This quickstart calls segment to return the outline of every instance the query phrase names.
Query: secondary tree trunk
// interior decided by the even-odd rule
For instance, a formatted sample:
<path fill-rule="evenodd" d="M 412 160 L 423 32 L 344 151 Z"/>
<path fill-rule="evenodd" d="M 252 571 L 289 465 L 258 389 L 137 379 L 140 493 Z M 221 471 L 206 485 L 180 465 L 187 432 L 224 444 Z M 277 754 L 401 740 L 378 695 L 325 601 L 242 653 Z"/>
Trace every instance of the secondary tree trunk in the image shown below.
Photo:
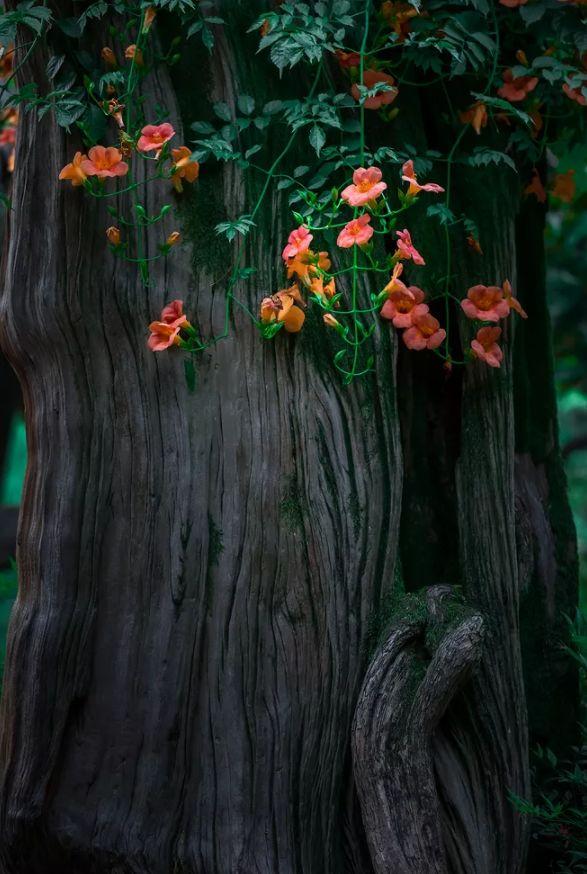
<path fill-rule="evenodd" d="M 41 122 L 30 112 L 19 130 L 11 237 L 2 307 L 2 342 L 24 390 L 30 456 L 18 540 L 20 590 L 11 626 L 1 721 L 0 861 L 5 874 L 188 874 L 377 874 L 384 871 L 459 874 L 521 874 L 528 832 L 509 804 L 507 792 L 528 792 L 527 712 L 522 674 L 518 565 L 515 531 L 513 372 L 510 359 L 499 375 L 474 365 L 435 394 L 434 382 L 447 383 L 434 360 L 421 369 L 426 395 L 408 412 L 405 387 L 417 379 L 421 362 L 399 362 L 403 385 L 396 387 L 396 337 L 385 323 L 375 333 L 377 374 L 344 388 L 334 376 L 317 316 L 299 336 L 263 343 L 251 322 L 236 309 L 229 337 L 201 357 L 194 395 L 186 389 L 179 355 L 154 356 L 145 347 L 145 328 L 169 298 L 181 297 L 206 336 L 222 325 L 227 254 L 214 236 L 214 222 L 243 213 L 249 192 L 234 165 L 203 168 L 198 190 L 183 196 L 181 219 L 193 245 L 156 267 L 148 290 L 128 267 L 105 252 L 106 210 L 55 180 L 77 144 L 46 116 Z M 230 23 L 203 75 L 204 54 L 184 61 L 173 84 L 164 71 L 150 81 L 146 105 L 166 105 L 176 129 L 200 116 L 208 98 L 233 102 L 242 91 L 269 101 L 281 87 L 260 69 L 241 33 L 255 9 L 227 1 L 223 13 Z M 238 291 L 253 310 L 264 292 L 275 287 L 278 247 L 290 228 L 287 205 L 275 197 L 266 207 L 246 257 L 257 269 L 258 284 Z M 514 217 L 518 202 L 495 187 L 483 209 L 489 242 L 482 268 L 486 282 L 511 276 L 515 260 Z M 429 556 L 444 501 L 458 539 L 445 543 L 453 571 L 413 573 L 417 548 Z M 419 507 L 402 501 L 402 486 L 424 493 L 417 463 L 434 453 L 427 428 L 439 434 L 438 464 L 450 479 L 447 496 L 432 479 Z M 463 587 L 454 605 L 444 588 L 405 597 L 405 589 L 425 589 L 440 582 Z M 422 514 L 433 521 L 418 547 L 411 543 L 410 522 L 422 526 Z M 151 186 L 145 206 L 155 213 L 168 193 Z M 480 267 L 463 262 L 462 282 L 473 285 Z M 456 404 L 457 418 L 442 417 L 445 398 Z M 43 81 L 42 57 L 30 73 Z"/>

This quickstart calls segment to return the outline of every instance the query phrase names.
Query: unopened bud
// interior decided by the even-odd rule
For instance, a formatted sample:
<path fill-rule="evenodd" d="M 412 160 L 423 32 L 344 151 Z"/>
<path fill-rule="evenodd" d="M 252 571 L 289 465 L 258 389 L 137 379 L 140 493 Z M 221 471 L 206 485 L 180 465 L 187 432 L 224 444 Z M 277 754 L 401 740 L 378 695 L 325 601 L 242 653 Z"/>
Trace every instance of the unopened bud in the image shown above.
<path fill-rule="evenodd" d="M 120 230 L 115 226 L 110 226 L 106 231 L 106 235 L 109 242 L 114 246 L 118 246 L 120 243 Z"/>
<path fill-rule="evenodd" d="M 125 50 L 125 58 L 128 60 L 134 60 L 135 66 L 142 67 L 144 63 L 143 59 L 143 55 L 141 49 L 136 46 L 136 44 L 130 44 Z"/>
<path fill-rule="evenodd" d="M 524 51 L 522 50 L 518 50 L 515 56 L 519 63 L 525 66 L 528 66 L 528 60 L 526 55 Z"/>
<path fill-rule="evenodd" d="M 156 16 L 156 10 L 154 6 L 149 6 L 146 10 L 144 16 L 142 32 L 146 34 L 149 30 Z"/>
<path fill-rule="evenodd" d="M 177 244 L 181 241 L 181 234 L 177 231 L 173 231 L 168 237 L 166 241 L 167 246 L 171 247 Z"/>
<path fill-rule="evenodd" d="M 344 331 L 344 329 L 340 322 L 330 313 L 323 314 L 323 321 L 325 325 L 334 329 L 340 334 Z"/>
<path fill-rule="evenodd" d="M 101 56 L 103 60 L 107 67 L 114 69 L 118 66 L 117 60 L 113 50 L 109 47 L 104 47 L 101 51 Z"/>

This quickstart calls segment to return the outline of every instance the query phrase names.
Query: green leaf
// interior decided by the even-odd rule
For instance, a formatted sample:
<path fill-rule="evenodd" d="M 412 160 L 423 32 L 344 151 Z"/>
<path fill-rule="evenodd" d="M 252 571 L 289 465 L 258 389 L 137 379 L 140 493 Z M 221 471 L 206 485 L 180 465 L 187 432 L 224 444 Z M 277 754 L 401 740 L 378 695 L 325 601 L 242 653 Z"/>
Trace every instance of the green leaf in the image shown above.
<path fill-rule="evenodd" d="M 543 0 L 539 0 L 531 5 L 519 7 L 519 13 L 526 24 L 532 24 L 540 20 L 547 10 L 547 4 Z"/>
<path fill-rule="evenodd" d="M 55 104 L 55 117 L 58 124 L 63 127 L 68 128 L 84 114 L 86 110 L 86 104 L 76 99 L 67 99 Z"/>
<path fill-rule="evenodd" d="M 230 109 L 226 103 L 221 100 L 213 105 L 213 109 L 216 115 L 221 119 L 228 122 L 232 121 L 232 117 Z"/>
<path fill-rule="evenodd" d="M 56 21 L 57 26 L 65 35 L 75 39 L 79 38 L 81 35 L 81 31 L 79 26 L 78 19 L 72 17 L 66 18 L 59 17 Z"/>
<path fill-rule="evenodd" d="M 290 40 L 282 40 L 273 44 L 271 48 L 270 55 L 272 62 L 277 66 L 281 74 L 288 65 L 291 69 L 304 57 L 304 49 L 298 46 Z"/>
<path fill-rule="evenodd" d="M 120 71 L 111 71 L 113 72 L 106 73 L 101 76 L 98 82 L 98 86 L 100 94 L 103 95 L 109 86 L 114 86 L 115 88 L 119 88 L 123 86 L 125 82 L 125 75 Z"/>
<path fill-rule="evenodd" d="M 78 25 L 80 32 L 83 32 L 89 20 L 95 20 L 104 17 L 108 11 L 108 4 L 102 0 L 98 0 L 98 2 L 92 3 L 80 16 L 78 20 Z"/>
<path fill-rule="evenodd" d="M 441 225 L 451 225 L 456 219 L 454 214 L 445 204 L 434 204 L 427 207 L 427 217 L 437 217 Z"/>
<path fill-rule="evenodd" d="M 245 215 L 232 222 L 223 222 L 216 225 L 215 230 L 216 234 L 225 236 L 229 242 L 233 240 L 238 233 L 242 236 L 246 236 L 255 225 L 255 223 L 249 216 Z"/>
<path fill-rule="evenodd" d="M 46 72 L 49 79 L 53 80 L 61 68 L 66 59 L 64 55 L 53 55 L 49 60 L 46 67 Z"/>
<path fill-rule="evenodd" d="M 472 34 L 472 39 L 474 39 L 482 45 L 491 52 L 493 52 L 497 49 L 494 41 L 488 34 L 481 32 L 476 32 Z"/>
<path fill-rule="evenodd" d="M 237 105 L 241 112 L 245 115 L 250 115 L 254 112 L 255 106 L 255 102 L 254 98 L 248 95 L 240 95 L 237 100 Z"/>
<path fill-rule="evenodd" d="M 214 38 L 214 34 L 212 29 L 204 25 L 202 28 L 201 35 L 203 45 L 211 52 L 214 46 L 215 39 Z"/>
<path fill-rule="evenodd" d="M 87 107 L 85 112 L 77 121 L 77 125 L 81 130 L 87 143 L 93 145 L 103 140 L 106 132 L 106 125 L 107 119 L 103 112 L 94 103 Z"/>
<path fill-rule="evenodd" d="M 283 102 L 279 100 L 273 100 L 275 101 L 270 101 L 264 105 L 263 110 L 263 115 L 273 115 L 277 113 L 281 110 L 283 106 Z"/>
<path fill-rule="evenodd" d="M 477 101 L 481 102 L 490 107 L 502 110 L 517 118 L 525 124 L 530 125 L 533 123 L 531 117 L 526 113 L 514 106 L 508 101 L 500 98 L 475 92 L 471 92 L 472 97 Z"/>
<path fill-rule="evenodd" d="M 203 121 L 199 121 L 191 124 L 191 129 L 197 133 L 204 134 L 210 134 L 214 133 L 214 127 L 208 122 Z"/>
<path fill-rule="evenodd" d="M 257 144 L 246 150 L 245 155 L 245 159 L 248 159 L 260 151 L 261 151 L 262 147 L 261 145 Z"/>
<path fill-rule="evenodd" d="M 326 136 L 322 128 L 315 123 L 310 130 L 309 135 L 309 142 L 315 150 L 318 157 L 326 140 Z"/>
<path fill-rule="evenodd" d="M 47 7 L 41 6 L 34 6 L 28 2 L 24 2 L 17 6 L 16 14 L 19 18 L 19 22 L 33 30 L 37 35 L 41 34 L 45 25 L 49 23 L 52 17 L 52 13 Z"/>
<path fill-rule="evenodd" d="M 197 20 L 190 26 L 187 32 L 186 37 L 188 39 L 194 35 L 202 30 L 204 23 L 202 20 Z"/>
<path fill-rule="evenodd" d="M 481 166 L 487 166 L 491 164 L 497 164 L 504 163 L 516 172 L 517 170 L 515 163 L 511 157 L 505 153 L 481 147 L 477 147 L 470 156 L 464 159 L 464 162 L 472 166 L 480 167 Z"/>
<path fill-rule="evenodd" d="M 246 280 L 250 278 L 257 273 L 257 268 L 251 267 L 243 267 L 238 270 L 236 274 L 236 279 L 241 280 Z"/>

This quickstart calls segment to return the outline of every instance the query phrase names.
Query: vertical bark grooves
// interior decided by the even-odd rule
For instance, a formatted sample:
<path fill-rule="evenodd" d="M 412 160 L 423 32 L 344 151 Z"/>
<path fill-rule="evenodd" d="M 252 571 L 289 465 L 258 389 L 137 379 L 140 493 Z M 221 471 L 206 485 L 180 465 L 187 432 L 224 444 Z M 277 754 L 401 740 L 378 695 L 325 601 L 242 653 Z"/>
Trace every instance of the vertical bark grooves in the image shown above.
<path fill-rule="evenodd" d="M 514 426 L 511 352 L 514 323 L 513 318 L 504 323 L 502 340 L 506 354 L 500 371 L 493 371 L 478 361 L 466 368 L 463 387 L 461 449 L 457 470 L 457 486 L 460 548 L 464 588 L 468 602 L 476 605 L 487 619 L 487 641 L 486 652 L 473 685 L 474 712 L 468 721 L 475 726 L 476 771 L 487 774 L 489 778 L 478 784 L 474 807 L 486 813 L 493 825 L 493 839 L 486 849 L 483 870 L 516 874 L 523 870 L 528 836 L 528 825 L 514 810 L 508 798 L 508 790 L 525 797 L 529 792 L 527 718 L 520 646 L 518 569 L 515 534 Z M 507 276 L 515 278 L 510 256 L 514 227 L 503 208 L 503 203 L 496 199 L 493 220 L 494 235 L 485 253 L 488 280 L 500 282 Z M 463 318 L 461 327 L 464 348 L 469 346 L 472 330 Z M 459 815 L 464 819 L 468 812 L 461 810 Z"/>
<path fill-rule="evenodd" d="M 241 309 L 235 306 L 228 337 L 200 356 L 195 393 L 185 387 L 182 359 L 175 351 L 156 356 L 146 350 L 146 327 L 169 299 L 180 298 L 205 337 L 224 328 L 225 280 L 230 254 L 214 234 L 214 223 L 246 213 L 263 180 L 243 177 L 235 164 L 204 164 L 198 185 L 183 194 L 177 208 L 189 244 L 153 266 L 151 284 L 144 289 L 133 269 L 107 252 L 103 231 L 112 221 L 103 206 L 55 180 L 77 146 L 51 120 L 26 113 L 20 126 L 13 199 L 14 224 L 0 309 L 1 345 L 18 373 L 25 397 L 29 458 L 18 545 L 20 590 L 11 625 L 0 726 L 0 871 L 4 874 L 401 874 L 522 874 L 528 830 L 509 804 L 508 791 L 527 795 L 527 722 L 520 649 L 519 593 L 530 576 L 543 573 L 544 589 L 552 596 L 557 531 L 535 556 L 536 533 L 550 531 L 545 509 L 552 471 L 519 454 L 514 488 L 514 425 L 511 353 L 513 318 L 504 326 L 506 361 L 498 373 L 472 361 L 455 380 L 432 357 L 409 367 L 418 389 L 404 388 L 409 480 L 404 516 L 412 555 L 408 585 L 457 577 L 404 600 L 396 596 L 396 559 L 403 477 L 395 382 L 397 333 L 381 322 L 374 335 L 376 373 L 346 388 L 336 380 L 329 339 L 311 311 L 300 336 L 279 335 L 267 344 Z M 273 68 L 263 65 L 243 31 L 265 1 L 224 0 L 219 6 L 226 21 L 213 56 L 186 50 L 174 85 L 163 69 L 148 81 L 146 114 L 164 105 L 179 132 L 210 102 L 252 93 L 261 103 L 283 96 Z M 467 173 L 484 174 L 486 213 L 479 218 L 485 256 L 475 263 L 455 245 L 452 268 L 463 291 L 475 282 L 493 284 L 512 277 L 514 198 L 501 171 L 475 169 L 458 175 L 451 203 L 456 215 L 482 200 Z M 236 292 L 250 309 L 281 284 L 280 243 L 292 228 L 285 196 L 268 197 L 247 244 L 246 263 L 258 272 Z M 423 151 L 432 126 L 417 98 L 402 110 L 397 129 Z M 445 271 L 443 228 L 426 219 L 420 225 L 432 277 Z M 374 629 L 385 627 L 386 611 L 396 611 L 387 637 L 364 672 Z M 163 183 L 148 188 L 142 202 L 151 214 L 171 197 Z M 170 219 L 149 233 L 147 257 L 176 225 Z M 42 82 L 47 58 L 39 57 L 28 76 Z M 461 321 L 462 348 L 470 346 L 471 325 Z M 284 144 L 271 140 L 266 155 L 269 164 Z"/>
<path fill-rule="evenodd" d="M 447 627 L 443 628 L 443 617 L 437 615 L 438 604 L 446 598 L 448 587 L 438 586 L 428 591 L 428 606 L 424 617 L 403 620 L 396 624 L 369 667 L 359 698 L 353 726 L 352 740 L 354 771 L 371 858 L 375 874 L 452 874 L 453 868 L 447 854 L 433 758 L 433 739 L 441 718 L 481 655 L 483 621 L 479 615 L 453 616 Z M 430 657 L 427 653 L 431 628 L 439 639 Z"/>
<path fill-rule="evenodd" d="M 346 389 L 323 366 L 311 321 L 303 336 L 263 344 L 251 322 L 235 309 L 230 337 L 202 356 L 194 396 L 184 386 L 181 359 L 172 352 L 155 357 L 145 346 L 145 327 L 167 300 L 179 296 L 205 335 L 223 325 L 225 268 L 201 265 L 191 277 L 187 248 L 156 264 L 148 290 L 139 285 L 135 272 L 106 252 L 103 229 L 112 223 L 103 207 L 55 180 L 76 147 L 47 116 L 40 123 L 33 112 L 24 116 L 19 134 L 14 196 L 15 222 L 2 305 L 3 347 L 18 372 L 24 390 L 30 455 L 19 535 L 20 592 L 11 626 L 1 724 L 0 861 L 4 872 L 83 874 L 90 871 L 162 874 L 178 871 L 340 874 L 342 798 L 351 717 L 362 674 L 368 625 L 393 580 L 402 479 L 394 383 L 395 350 L 386 325 L 376 334 L 378 373 Z M 280 200 L 268 210 L 247 256 L 258 271 L 255 286 L 238 290 L 253 309 L 262 289 L 275 287 L 276 244 L 289 230 L 288 210 Z M 205 215 L 212 196 L 233 217 L 243 211 L 241 178 L 231 164 L 221 176 L 205 165 L 200 186 L 186 204 Z M 232 102 L 250 72 L 240 64 L 242 35 L 229 29 L 228 41 L 215 56 L 213 96 Z M 165 105 L 179 131 L 176 97 L 163 71 L 149 81 L 148 106 Z M 154 214 L 169 194 L 163 185 L 148 188 L 144 206 Z M 268 94 L 273 82 L 257 72 L 253 87 Z M 149 236 L 148 255 L 153 253 L 168 227 Z M 207 173 L 218 181 L 213 193 L 206 184 Z M 200 239 L 194 240 L 194 259 L 202 256 Z"/>

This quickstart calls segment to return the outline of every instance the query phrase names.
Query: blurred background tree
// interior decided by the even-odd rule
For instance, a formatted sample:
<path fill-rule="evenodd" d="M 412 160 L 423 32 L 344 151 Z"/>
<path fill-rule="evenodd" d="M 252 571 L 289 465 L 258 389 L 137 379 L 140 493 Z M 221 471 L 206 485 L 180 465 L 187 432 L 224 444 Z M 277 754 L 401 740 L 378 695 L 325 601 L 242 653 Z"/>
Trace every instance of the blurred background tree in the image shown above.
<path fill-rule="evenodd" d="M 563 155 L 556 171 L 565 173 L 572 169 L 576 190 L 569 203 L 553 196 L 547 219 L 547 276 L 549 305 L 553 322 L 554 348 L 561 445 L 569 484 L 569 495 L 577 528 L 581 575 L 581 603 L 583 612 L 587 606 L 587 305 L 587 145 L 565 153 L 564 148 L 558 151 Z"/>

